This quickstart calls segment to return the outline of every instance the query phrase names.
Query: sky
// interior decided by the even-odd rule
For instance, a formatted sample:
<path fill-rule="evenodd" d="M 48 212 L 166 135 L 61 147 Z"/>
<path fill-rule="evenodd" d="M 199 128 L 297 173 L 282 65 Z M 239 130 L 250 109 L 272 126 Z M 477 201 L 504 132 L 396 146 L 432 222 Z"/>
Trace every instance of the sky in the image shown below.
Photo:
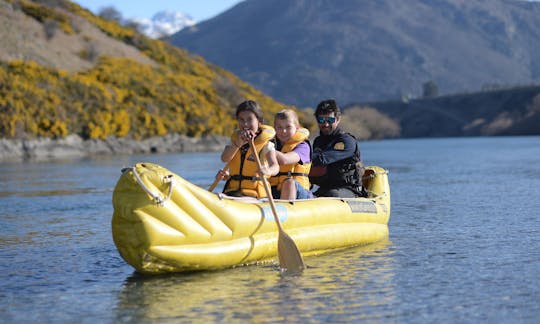
<path fill-rule="evenodd" d="M 199 22 L 213 17 L 231 8 L 243 0 L 73 0 L 78 4 L 94 13 L 98 13 L 101 8 L 111 6 L 115 8 L 121 13 L 123 18 L 127 19 L 134 18 L 150 18 L 157 12 L 165 10 L 180 11 L 192 17 L 195 21 Z"/>
<path fill-rule="evenodd" d="M 124 19 L 137 18 L 150 18 L 159 11 L 167 10 L 180 11 L 192 17 L 195 21 L 199 22 L 213 17 L 231 8 L 235 5 L 244 0 L 72 0 L 96 14 L 101 8 L 111 6 L 115 7 L 122 15 Z"/>

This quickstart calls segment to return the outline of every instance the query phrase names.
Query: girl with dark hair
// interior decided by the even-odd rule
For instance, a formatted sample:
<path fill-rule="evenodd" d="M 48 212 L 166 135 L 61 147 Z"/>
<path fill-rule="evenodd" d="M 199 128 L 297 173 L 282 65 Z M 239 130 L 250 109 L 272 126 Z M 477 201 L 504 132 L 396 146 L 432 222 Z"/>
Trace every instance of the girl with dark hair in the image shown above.
<path fill-rule="evenodd" d="M 236 111 L 236 117 L 238 125 L 238 129 L 234 131 L 231 137 L 231 144 L 225 146 L 221 156 L 222 161 L 229 164 L 229 171 L 225 168 L 218 171 L 216 179 L 223 180 L 227 180 L 223 192 L 228 195 L 235 196 L 248 196 L 258 198 L 267 197 L 261 176 L 269 177 L 275 175 L 279 172 L 279 167 L 276 156 L 274 144 L 270 141 L 275 135 L 275 130 L 270 126 L 263 124 L 263 117 L 261 108 L 254 100 L 247 100 L 238 105 Z M 262 164 L 260 170 L 253 154 L 258 154 Z M 257 152 L 253 152 L 249 143 L 252 139 Z"/>

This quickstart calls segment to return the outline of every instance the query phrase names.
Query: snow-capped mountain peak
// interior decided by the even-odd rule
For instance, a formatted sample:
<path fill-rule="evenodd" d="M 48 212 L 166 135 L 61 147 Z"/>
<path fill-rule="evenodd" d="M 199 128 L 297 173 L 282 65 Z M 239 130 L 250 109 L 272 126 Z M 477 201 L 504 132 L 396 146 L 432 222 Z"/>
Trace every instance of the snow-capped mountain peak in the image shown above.
<path fill-rule="evenodd" d="M 142 18 L 131 19 L 140 26 L 141 32 L 152 38 L 158 38 L 174 34 L 185 27 L 195 25 L 196 21 L 190 16 L 182 12 L 166 10 L 155 13 L 151 19 Z"/>

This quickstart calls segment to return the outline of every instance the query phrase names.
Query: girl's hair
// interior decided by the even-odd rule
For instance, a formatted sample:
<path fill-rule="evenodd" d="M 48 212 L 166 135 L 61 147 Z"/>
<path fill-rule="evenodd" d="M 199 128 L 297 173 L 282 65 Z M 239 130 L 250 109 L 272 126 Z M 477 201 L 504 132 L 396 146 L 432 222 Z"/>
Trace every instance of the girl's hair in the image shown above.
<path fill-rule="evenodd" d="M 253 113 L 261 124 L 262 124 L 264 120 L 261 108 L 258 103 L 252 100 L 246 100 L 238 105 L 236 109 L 236 118 L 238 118 L 239 113 L 243 111 L 249 111 Z"/>
<path fill-rule="evenodd" d="M 293 122 L 296 127 L 300 127 L 297 113 L 294 110 L 290 109 L 284 109 L 275 114 L 275 120 L 279 119 L 282 120 L 288 120 Z"/>

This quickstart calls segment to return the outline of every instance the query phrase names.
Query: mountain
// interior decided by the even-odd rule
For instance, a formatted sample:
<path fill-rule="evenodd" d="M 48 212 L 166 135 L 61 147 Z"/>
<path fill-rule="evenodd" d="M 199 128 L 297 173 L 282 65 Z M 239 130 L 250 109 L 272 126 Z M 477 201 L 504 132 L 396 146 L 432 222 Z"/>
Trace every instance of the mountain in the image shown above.
<path fill-rule="evenodd" d="M 410 0 L 406 1 L 382 0 L 246 0 L 220 15 L 174 34 L 169 38 L 170 42 L 229 70 L 279 101 L 302 107 L 314 107 L 320 99 L 332 97 L 344 104 L 357 102 L 421 96 L 424 83 L 435 83 L 441 94 L 477 91 L 483 88 L 532 84 L 540 82 L 540 19 L 540 3 L 516 0 Z"/>
<path fill-rule="evenodd" d="M 139 25 L 141 32 L 152 38 L 160 38 L 169 36 L 183 29 L 183 28 L 195 25 L 195 20 L 190 16 L 182 12 L 165 10 L 156 13 L 151 19 L 141 18 L 132 19 L 135 23 Z"/>

